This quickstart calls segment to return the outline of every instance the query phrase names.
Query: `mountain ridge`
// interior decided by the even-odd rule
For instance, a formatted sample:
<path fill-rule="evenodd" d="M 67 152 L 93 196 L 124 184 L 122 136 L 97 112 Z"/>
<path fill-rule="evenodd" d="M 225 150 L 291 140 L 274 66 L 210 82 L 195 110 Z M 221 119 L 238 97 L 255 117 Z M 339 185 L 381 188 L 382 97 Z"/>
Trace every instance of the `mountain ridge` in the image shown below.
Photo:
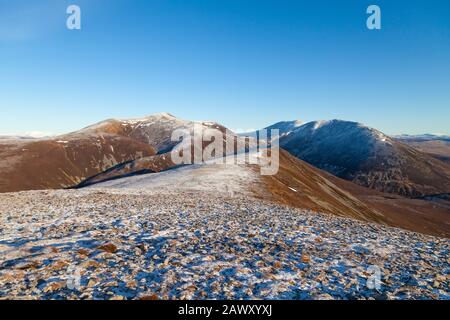
<path fill-rule="evenodd" d="M 280 146 L 299 158 L 317 167 L 327 171 L 337 176 L 354 182 L 360 185 L 384 192 L 394 193 L 410 197 L 415 197 L 450 192 L 450 166 L 443 162 L 427 154 L 394 139 L 377 130 L 356 122 L 340 120 L 330 120 L 328 121 L 315 121 L 307 123 L 291 131 L 280 137 Z"/>
<path fill-rule="evenodd" d="M 38 189 L 52 189 L 82 187 L 95 188 L 107 184 L 123 183 L 123 179 L 156 181 L 156 177 L 163 176 L 170 180 L 157 182 L 163 185 L 172 180 L 168 187 L 177 188 L 176 178 L 179 167 L 170 159 L 171 151 L 178 141 L 171 141 L 172 132 L 177 129 L 192 130 L 190 125 L 197 124 L 203 129 L 216 129 L 224 134 L 223 139 L 234 138 L 233 150 L 225 150 L 226 154 L 234 154 L 236 144 L 247 149 L 246 139 L 215 122 L 190 121 L 179 119 L 167 113 L 163 113 L 134 119 L 109 119 L 86 127 L 80 130 L 48 139 L 26 140 L 0 140 L 0 192 L 8 192 Z M 200 185 L 209 183 L 208 179 L 216 180 L 222 190 L 232 190 L 237 187 L 233 183 L 244 183 L 254 197 L 270 198 L 272 202 L 366 221 L 375 222 L 440 236 L 450 236 L 448 220 L 450 208 L 445 201 L 412 200 L 372 190 L 344 180 L 298 158 L 297 154 L 280 149 L 280 170 L 276 175 L 257 178 L 254 184 L 247 184 L 239 177 L 228 183 L 222 180 L 220 165 L 217 173 L 201 166 L 191 165 L 181 170 L 190 171 L 194 181 Z M 290 143 L 308 142 L 308 135 L 314 135 L 314 142 L 320 142 L 331 136 L 334 140 L 331 146 L 328 141 L 323 148 L 310 149 L 311 153 L 325 150 L 333 160 L 333 147 L 348 154 L 346 160 L 358 160 L 374 147 L 405 148 L 406 152 L 413 152 L 416 157 L 422 156 L 421 152 L 397 142 L 378 131 L 357 123 L 334 120 L 302 124 L 298 121 L 281 122 L 271 128 L 282 125 L 282 130 L 290 128 L 280 139 L 282 148 Z M 245 176 L 256 176 L 257 165 L 247 165 L 243 167 L 233 166 L 237 171 L 226 171 L 232 175 L 241 172 Z M 199 147 L 203 149 L 209 144 L 202 141 Z M 362 135 L 364 143 L 355 143 Z M 187 187 L 191 183 L 188 176 Z M 256 152 L 255 157 L 263 156 Z M 352 152 L 348 152 L 349 145 Z"/>

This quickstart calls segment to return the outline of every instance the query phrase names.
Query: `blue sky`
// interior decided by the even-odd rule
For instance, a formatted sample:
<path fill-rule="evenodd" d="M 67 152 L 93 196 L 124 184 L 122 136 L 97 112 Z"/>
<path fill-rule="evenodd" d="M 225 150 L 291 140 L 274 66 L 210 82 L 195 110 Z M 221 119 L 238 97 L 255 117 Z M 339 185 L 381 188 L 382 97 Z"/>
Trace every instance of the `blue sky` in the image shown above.
<path fill-rule="evenodd" d="M 344 0 L 340 1 L 190 0 L 39 0 L 0 0 L 0 135 L 36 131 L 59 133 L 75 130 L 103 119 L 136 117 L 166 111 L 183 118 L 195 120 L 216 120 L 231 128 L 249 129 L 263 127 L 281 120 L 299 119 L 306 121 L 337 118 L 362 122 L 389 134 L 450 133 L 450 0 L 413 1 L 378 1 Z M 80 5 L 82 12 L 82 31 L 66 30 L 66 7 L 71 4 Z M 369 31 L 366 27 L 366 8 L 371 4 L 380 5 L 382 12 L 382 31 Z"/>

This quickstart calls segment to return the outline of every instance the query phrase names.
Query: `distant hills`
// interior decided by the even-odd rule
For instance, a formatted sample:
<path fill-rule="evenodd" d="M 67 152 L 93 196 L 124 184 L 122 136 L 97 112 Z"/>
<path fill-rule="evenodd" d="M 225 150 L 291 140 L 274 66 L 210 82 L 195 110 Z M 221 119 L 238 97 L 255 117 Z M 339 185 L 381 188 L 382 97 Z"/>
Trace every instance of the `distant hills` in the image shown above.
<path fill-rule="evenodd" d="M 450 136 L 444 135 L 437 135 L 428 134 L 424 135 L 407 135 L 395 136 L 394 139 L 410 146 L 425 153 L 426 153 L 435 158 L 450 164 Z"/>

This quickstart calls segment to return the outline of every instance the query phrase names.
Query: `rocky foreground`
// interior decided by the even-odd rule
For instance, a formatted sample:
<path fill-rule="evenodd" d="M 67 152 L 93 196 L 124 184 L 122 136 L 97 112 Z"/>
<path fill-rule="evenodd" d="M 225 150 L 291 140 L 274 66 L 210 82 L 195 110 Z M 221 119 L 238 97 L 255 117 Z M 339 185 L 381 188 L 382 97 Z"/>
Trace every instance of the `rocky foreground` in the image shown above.
<path fill-rule="evenodd" d="M 8 299 L 450 299 L 450 241 L 373 224 L 367 224 L 308 211 L 288 208 L 245 197 L 224 197 L 204 192 L 200 195 L 187 192 L 167 194 L 114 191 L 89 189 L 76 191 L 46 191 L 0 194 L 0 297 Z"/>

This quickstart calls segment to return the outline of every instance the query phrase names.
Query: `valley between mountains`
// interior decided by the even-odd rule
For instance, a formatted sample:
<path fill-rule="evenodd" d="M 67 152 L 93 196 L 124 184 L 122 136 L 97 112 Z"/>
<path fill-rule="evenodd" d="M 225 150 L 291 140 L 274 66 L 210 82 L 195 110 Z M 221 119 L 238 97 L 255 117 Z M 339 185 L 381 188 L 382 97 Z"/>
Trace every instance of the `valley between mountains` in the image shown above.
<path fill-rule="evenodd" d="M 450 299 L 450 200 L 450 168 L 441 154 L 417 147 L 403 137 L 389 137 L 376 130 L 351 122 L 336 120 L 303 124 L 299 121 L 278 123 L 271 127 L 280 129 L 279 172 L 274 176 L 261 176 L 258 165 L 242 164 L 199 164 L 177 167 L 170 158 L 170 151 L 178 144 L 170 139 L 173 129 L 191 127 L 194 123 L 164 113 L 133 120 L 108 120 L 67 135 L 42 139 L 9 137 L 0 140 L 0 297 L 8 299 Z M 214 122 L 200 122 L 201 127 L 218 129 L 241 145 L 246 145 L 245 138 Z M 250 152 L 250 157 L 265 158 L 259 152 Z"/>

